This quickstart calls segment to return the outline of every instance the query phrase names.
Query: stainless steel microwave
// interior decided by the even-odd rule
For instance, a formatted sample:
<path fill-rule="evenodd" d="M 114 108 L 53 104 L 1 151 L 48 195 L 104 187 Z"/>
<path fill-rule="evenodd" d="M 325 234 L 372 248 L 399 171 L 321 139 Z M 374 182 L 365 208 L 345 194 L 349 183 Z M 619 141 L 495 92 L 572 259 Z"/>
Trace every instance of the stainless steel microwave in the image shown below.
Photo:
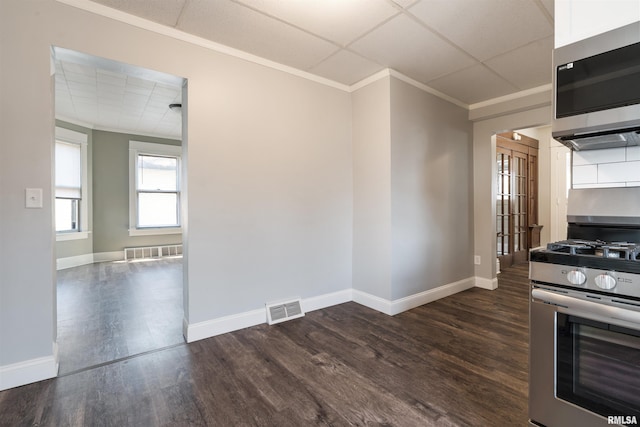
<path fill-rule="evenodd" d="M 554 116 L 552 124 L 552 137 L 575 150 L 598 149 L 640 145 L 640 21 L 578 42 L 555 49 L 553 57 L 554 70 L 553 81 L 553 104 Z"/>

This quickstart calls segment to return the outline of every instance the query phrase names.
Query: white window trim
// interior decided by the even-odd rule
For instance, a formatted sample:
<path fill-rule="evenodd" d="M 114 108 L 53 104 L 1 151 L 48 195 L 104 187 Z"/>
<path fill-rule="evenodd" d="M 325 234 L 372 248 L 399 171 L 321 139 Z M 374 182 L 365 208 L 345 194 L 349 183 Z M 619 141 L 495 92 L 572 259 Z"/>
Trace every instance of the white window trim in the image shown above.
<path fill-rule="evenodd" d="M 70 143 L 80 144 L 81 150 L 81 191 L 82 197 L 80 203 L 80 225 L 81 229 L 77 232 L 56 232 L 56 241 L 65 241 L 87 239 L 91 232 L 89 228 L 88 205 L 89 194 L 88 181 L 88 136 L 87 134 L 55 126 L 55 140 Z"/>
<path fill-rule="evenodd" d="M 152 143 L 130 140 L 129 145 L 129 236 L 163 235 L 178 234 L 182 234 L 182 227 L 136 228 L 137 218 L 136 176 L 137 167 L 136 161 L 138 154 L 159 155 L 175 156 L 179 158 L 179 169 L 182 165 L 182 147 L 174 145 Z M 178 191 L 181 192 L 180 177 L 182 176 L 178 170 Z M 178 219 L 182 224 L 182 218 Z"/>

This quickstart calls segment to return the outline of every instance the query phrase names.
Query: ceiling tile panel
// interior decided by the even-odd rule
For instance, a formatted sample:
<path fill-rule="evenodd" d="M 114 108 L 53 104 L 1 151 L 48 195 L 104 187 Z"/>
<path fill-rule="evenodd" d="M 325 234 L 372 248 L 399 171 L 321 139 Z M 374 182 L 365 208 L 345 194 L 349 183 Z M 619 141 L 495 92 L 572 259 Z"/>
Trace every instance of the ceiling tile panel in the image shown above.
<path fill-rule="evenodd" d="M 155 0 L 151 1 L 137 0 L 91 0 L 93 1 L 143 18 L 169 26 L 175 26 L 186 0 Z"/>
<path fill-rule="evenodd" d="M 313 73 L 344 84 L 351 85 L 383 69 L 384 67 L 359 55 L 343 49 L 338 52 L 311 69 L 309 71 Z"/>
<path fill-rule="evenodd" d="M 552 61 L 553 37 L 549 37 L 533 43 L 494 58 L 485 62 L 485 65 L 517 87 L 521 90 L 527 89 L 551 83 L 552 79 Z"/>
<path fill-rule="evenodd" d="M 544 13 L 533 0 L 422 0 L 408 10 L 416 17 L 466 51 L 478 60 L 482 61 L 514 49 L 539 39 L 547 37 L 553 34 L 553 28 Z"/>
<path fill-rule="evenodd" d="M 471 104 L 492 98 L 501 96 L 518 91 L 517 88 L 488 69 L 483 64 L 479 64 L 466 69 L 450 74 L 432 81 L 428 82 L 428 86 L 447 94 L 468 104 Z"/>
<path fill-rule="evenodd" d="M 383 65 L 394 69 L 423 83 L 444 74 L 459 70 L 474 64 L 473 59 L 437 36 L 407 16 L 399 15 L 351 45 L 351 49 L 364 56 L 372 59 Z"/>
<path fill-rule="evenodd" d="M 203 0 L 192 0 L 186 6 L 178 26 L 183 31 L 216 41 L 225 45 L 287 65 L 306 70 L 338 50 L 335 45 L 242 5 L 226 0 L 207 1 Z"/>
<path fill-rule="evenodd" d="M 236 0 L 269 15 L 276 17 L 341 45 L 345 46 L 363 34 L 399 12 L 393 5 L 385 0 L 308 0 L 302 1 L 291 0 L 287 1 L 259 0 Z"/>

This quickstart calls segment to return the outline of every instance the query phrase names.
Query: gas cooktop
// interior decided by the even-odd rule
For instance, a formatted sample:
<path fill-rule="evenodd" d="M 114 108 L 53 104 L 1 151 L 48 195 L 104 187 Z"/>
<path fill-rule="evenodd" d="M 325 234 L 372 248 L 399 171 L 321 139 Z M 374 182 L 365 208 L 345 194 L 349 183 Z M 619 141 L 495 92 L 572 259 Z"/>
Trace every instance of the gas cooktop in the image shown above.
<path fill-rule="evenodd" d="M 608 242 L 597 240 L 571 239 L 547 244 L 546 248 L 535 249 L 530 252 L 530 261 L 536 262 L 557 264 L 569 266 L 590 268 L 640 274 L 640 244 L 628 242 Z"/>
<path fill-rule="evenodd" d="M 553 252 L 564 253 L 568 253 L 572 255 L 586 255 L 607 258 L 611 258 L 629 260 L 638 260 L 640 253 L 640 245 L 635 243 L 623 242 L 608 242 L 597 240 L 593 241 L 589 240 L 571 239 L 547 244 L 547 250 Z"/>

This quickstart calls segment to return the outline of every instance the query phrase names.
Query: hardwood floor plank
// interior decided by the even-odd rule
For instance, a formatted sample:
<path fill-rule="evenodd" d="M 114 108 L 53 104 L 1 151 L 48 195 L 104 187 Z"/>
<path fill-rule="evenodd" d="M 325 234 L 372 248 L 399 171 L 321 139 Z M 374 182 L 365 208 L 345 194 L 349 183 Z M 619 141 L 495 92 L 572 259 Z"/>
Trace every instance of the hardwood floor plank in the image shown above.
<path fill-rule="evenodd" d="M 182 335 L 182 321 L 183 317 L 182 258 L 164 258 L 143 261 L 97 263 L 58 271 L 57 289 L 58 343 L 61 375 L 67 373 L 134 355 L 184 342 Z"/>
<path fill-rule="evenodd" d="M 506 269 L 499 277 L 499 288 L 493 291 L 472 289 L 391 317 L 354 303 L 347 303 L 308 313 L 305 317 L 271 326 L 265 324 L 188 344 L 181 344 L 80 371 L 54 379 L 0 392 L 0 426 L 307 426 L 362 426 L 366 425 L 405 426 L 527 426 L 528 304 L 527 265 Z M 123 272 L 122 266 L 104 265 L 98 271 L 82 271 L 81 278 L 111 277 Z M 115 319 L 106 335 L 118 336 L 119 326 Z M 154 282 L 162 281 L 163 274 L 158 272 Z"/>

